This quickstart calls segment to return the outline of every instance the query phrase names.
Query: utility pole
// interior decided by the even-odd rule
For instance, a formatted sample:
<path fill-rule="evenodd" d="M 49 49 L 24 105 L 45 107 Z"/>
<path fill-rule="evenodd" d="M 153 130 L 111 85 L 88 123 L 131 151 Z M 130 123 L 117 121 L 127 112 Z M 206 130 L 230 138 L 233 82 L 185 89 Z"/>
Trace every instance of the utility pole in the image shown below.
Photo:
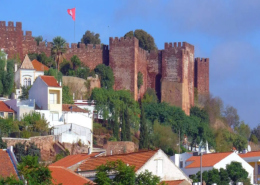
<path fill-rule="evenodd" d="M 179 130 L 179 155 L 180 153 L 180 128 Z"/>

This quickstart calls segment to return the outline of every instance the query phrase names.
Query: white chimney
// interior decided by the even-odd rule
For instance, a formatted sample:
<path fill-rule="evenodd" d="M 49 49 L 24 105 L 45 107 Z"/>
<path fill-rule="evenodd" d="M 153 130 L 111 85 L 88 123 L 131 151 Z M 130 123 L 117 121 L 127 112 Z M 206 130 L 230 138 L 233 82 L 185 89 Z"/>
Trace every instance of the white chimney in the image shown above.
<path fill-rule="evenodd" d="M 62 86 L 62 82 L 60 80 L 59 85 Z"/>

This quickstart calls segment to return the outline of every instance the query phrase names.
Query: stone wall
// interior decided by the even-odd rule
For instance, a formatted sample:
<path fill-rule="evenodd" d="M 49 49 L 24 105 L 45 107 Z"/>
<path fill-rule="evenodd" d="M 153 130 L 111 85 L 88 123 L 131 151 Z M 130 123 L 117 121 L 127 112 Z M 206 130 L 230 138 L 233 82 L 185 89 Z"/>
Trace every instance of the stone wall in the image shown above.
<path fill-rule="evenodd" d="M 68 86 L 70 90 L 71 95 L 72 94 L 74 93 L 74 99 L 85 99 L 86 93 L 87 95 L 88 90 L 85 84 L 87 81 L 84 79 L 76 77 L 68 76 L 63 76 L 62 79 L 63 85 Z M 90 77 L 87 78 L 88 81 L 89 79 L 90 85 L 90 91 L 96 87 L 99 88 L 101 87 L 100 81 L 97 75 L 96 74 L 96 78 Z"/>
<path fill-rule="evenodd" d="M 8 147 L 10 146 L 14 146 L 15 144 L 21 142 L 19 143 L 24 143 L 24 142 L 28 145 L 33 142 L 39 149 L 40 147 L 41 153 L 41 159 L 47 161 L 52 161 L 55 157 L 56 153 L 53 146 L 54 142 L 54 136 L 50 135 L 48 136 L 42 136 L 32 137 L 28 139 L 16 138 L 6 138 L 4 137 L 2 138 L 4 142 L 6 142 Z"/>
<path fill-rule="evenodd" d="M 38 47 L 36 42 L 32 36 L 32 32 L 27 30 L 23 36 L 22 24 L 21 22 L 17 22 L 15 27 L 13 22 L 9 22 L 7 27 L 5 21 L 0 21 L 0 48 L 4 48 L 6 54 L 7 52 L 9 59 L 18 54 L 21 59 L 28 53 L 33 52 L 39 53 L 44 52 L 47 56 L 51 56 L 51 50 L 52 46 L 51 42 L 46 43 L 44 42 L 39 43 Z M 77 55 L 84 64 L 88 66 L 92 70 L 99 64 L 103 63 L 108 64 L 108 54 L 109 50 L 107 45 L 103 45 L 101 49 L 101 45 L 96 45 L 94 48 L 91 43 L 86 47 L 84 43 L 72 43 L 70 48 L 67 42 L 67 47 L 66 58 L 69 59 L 74 55 Z"/>
<path fill-rule="evenodd" d="M 153 51 L 149 52 L 139 48 L 139 41 L 135 38 L 116 38 L 109 38 L 109 47 L 106 45 L 101 46 L 97 44 L 94 48 L 92 44 L 86 46 L 82 43 L 72 43 L 70 47 L 67 43 L 66 59 L 70 59 L 73 55 L 77 55 L 81 60 L 85 64 L 92 70 L 99 64 L 105 64 L 110 66 L 114 72 L 115 82 L 114 89 L 117 90 L 123 89 L 130 90 L 136 100 L 141 99 L 147 88 L 154 88 L 159 99 L 180 107 L 188 114 L 190 107 L 194 105 L 194 87 L 196 87 L 199 95 L 204 94 L 209 94 L 209 59 L 201 59 L 197 58 L 194 63 L 194 46 L 185 42 L 165 43 L 164 50 Z M 3 48 L 10 58 L 17 54 L 22 58 L 29 52 L 46 53 L 47 57 L 51 55 L 51 49 L 52 45 L 49 41 L 48 43 L 42 42 L 37 46 L 36 42 L 32 36 L 32 31 L 27 31 L 23 35 L 22 23 L 17 22 L 15 27 L 13 22 L 8 22 L 7 27 L 5 21 L 0 21 L 0 48 Z M 137 77 L 139 70 L 143 75 L 143 86 L 138 91 L 137 82 Z M 79 86 L 80 91 L 84 91 L 82 83 Z M 81 95 L 76 99 L 81 98 Z"/>
<path fill-rule="evenodd" d="M 110 141 L 102 147 L 105 149 L 106 149 L 106 155 L 111 155 L 112 152 L 112 155 L 119 154 L 130 153 L 134 152 L 138 150 L 138 146 L 136 146 L 133 142 L 127 141 L 122 141 L 114 142 Z"/>
<path fill-rule="evenodd" d="M 209 59 L 207 58 L 196 58 L 195 61 L 195 70 L 194 81 L 194 85 L 197 89 L 198 95 L 207 95 L 209 92 Z"/>

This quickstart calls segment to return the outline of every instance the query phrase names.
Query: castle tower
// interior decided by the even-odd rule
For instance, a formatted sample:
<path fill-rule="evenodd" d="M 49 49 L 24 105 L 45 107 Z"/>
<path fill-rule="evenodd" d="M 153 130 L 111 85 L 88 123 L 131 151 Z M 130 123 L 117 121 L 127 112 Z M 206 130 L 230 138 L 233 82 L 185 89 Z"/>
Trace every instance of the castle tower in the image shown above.
<path fill-rule="evenodd" d="M 209 93 L 209 58 L 196 58 L 195 61 L 195 67 L 194 72 L 195 70 L 194 79 L 194 86 L 196 89 L 198 96 L 203 95 L 208 95 Z"/>
<path fill-rule="evenodd" d="M 162 52 L 162 65 L 161 96 L 161 100 L 169 103 L 173 105 L 181 107 L 185 112 L 188 116 L 190 108 L 194 105 L 194 46 L 189 44 L 185 42 L 181 43 L 177 43 L 165 43 L 165 48 Z"/>
<path fill-rule="evenodd" d="M 138 39 L 134 38 L 126 38 L 120 37 L 122 38 L 115 37 L 114 39 L 112 38 L 109 39 L 109 43 L 110 47 L 109 52 L 109 65 L 112 69 L 114 73 L 115 81 L 114 89 L 117 90 L 123 89 L 130 90 L 133 94 L 136 101 L 145 93 L 147 86 L 147 52 L 139 47 L 139 43 Z M 142 87 L 138 90 L 137 84 L 137 80 L 138 72 L 141 72 L 143 75 L 143 83 Z"/>

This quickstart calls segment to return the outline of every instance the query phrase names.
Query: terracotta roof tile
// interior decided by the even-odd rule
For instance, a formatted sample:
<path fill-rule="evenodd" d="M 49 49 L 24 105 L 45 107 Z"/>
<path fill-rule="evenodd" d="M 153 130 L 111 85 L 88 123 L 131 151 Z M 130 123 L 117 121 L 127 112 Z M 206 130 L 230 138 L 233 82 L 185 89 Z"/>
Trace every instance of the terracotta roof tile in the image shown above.
<path fill-rule="evenodd" d="M 242 158 L 257 157 L 260 157 L 260 151 L 253 151 L 255 152 L 249 152 L 244 154 L 240 154 L 238 155 Z"/>
<path fill-rule="evenodd" d="M 216 153 L 206 154 L 202 155 L 202 167 L 211 167 L 213 166 L 220 161 L 229 155 L 233 153 L 234 152 L 226 152 L 224 153 Z M 184 168 L 195 168 L 200 167 L 200 156 L 193 156 L 189 158 L 186 162 L 193 162 Z"/>
<path fill-rule="evenodd" d="M 23 69 L 32 69 L 33 71 L 34 68 L 31 61 L 28 56 L 29 55 L 26 55 L 22 63 L 20 68 Z"/>
<path fill-rule="evenodd" d="M 62 104 L 62 111 L 66 111 L 71 112 L 69 111 L 76 112 L 80 112 L 87 113 L 90 112 L 84 109 L 82 109 L 76 106 L 77 105 L 66 104 Z M 72 107 L 72 109 L 69 108 Z"/>
<path fill-rule="evenodd" d="M 6 150 L 0 149 L 0 176 L 4 177 L 8 177 L 12 175 L 13 175 L 17 178 L 18 178 L 17 174 L 13 165 L 10 157 Z"/>
<path fill-rule="evenodd" d="M 106 163 L 108 161 L 112 161 L 121 160 L 125 163 L 130 165 L 131 166 L 135 166 L 135 171 L 136 171 L 142 167 L 158 150 L 153 150 L 151 151 L 145 151 L 130 153 L 126 154 L 122 154 L 107 156 L 102 156 L 94 158 L 90 158 L 80 165 L 79 168 L 82 171 L 87 171 L 94 170 L 99 166 Z"/>
<path fill-rule="evenodd" d="M 87 154 L 82 154 L 70 155 L 48 166 L 58 166 L 67 168 L 74 165 L 91 157 L 93 157 L 99 154 L 100 153 L 93 153 L 89 155 Z"/>
<path fill-rule="evenodd" d="M 40 76 L 41 79 L 50 87 L 60 87 L 60 86 L 57 81 L 53 76 Z"/>
<path fill-rule="evenodd" d="M 88 179 L 84 177 L 79 175 L 74 172 L 62 167 L 57 167 L 49 166 L 50 171 L 52 172 L 51 174 L 53 178 L 52 182 L 55 184 L 59 184 L 61 183 L 63 185 L 84 185 L 88 183 L 92 184 L 91 185 L 95 184 L 95 183 Z"/>
<path fill-rule="evenodd" d="M 0 112 L 12 112 L 12 113 L 15 111 L 13 110 L 6 105 L 3 101 L 0 101 Z"/>
<path fill-rule="evenodd" d="M 48 67 L 35 59 L 32 61 L 32 64 L 35 70 L 38 71 L 47 71 L 50 69 Z"/>
<path fill-rule="evenodd" d="M 160 184 L 164 183 L 163 182 L 168 185 L 179 185 L 185 181 L 184 179 L 182 180 L 176 180 L 166 181 L 162 181 Z"/>

